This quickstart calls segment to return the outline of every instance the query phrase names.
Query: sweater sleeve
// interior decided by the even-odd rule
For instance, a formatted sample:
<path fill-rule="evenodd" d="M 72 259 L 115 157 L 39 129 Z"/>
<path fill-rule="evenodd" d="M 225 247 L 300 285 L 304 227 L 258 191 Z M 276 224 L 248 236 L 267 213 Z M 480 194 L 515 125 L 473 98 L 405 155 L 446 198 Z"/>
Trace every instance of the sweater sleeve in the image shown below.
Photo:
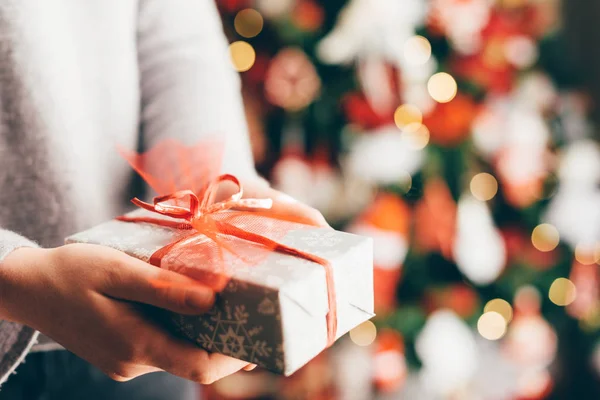
<path fill-rule="evenodd" d="M 4 383 L 10 375 L 24 359 L 26 355 L 37 340 L 38 332 L 26 326 L 11 322 L 0 320 L 0 384 Z M 23 247 L 38 247 L 35 243 L 17 234 L 10 231 L 0 229 L 0 268 L 2 268 L 2 261 L 9 253 L 18 248 Z"/>
<path fill-rule="evenodd" d="M 223 171 L 243 177 L 256 177 L 250 146 L 241 93 L 241 85 L 239 75 L 233 68 L 229 58 L 228 43 L 224 34 L 221 20 L 213 0 L 140 0 L 138 20 L 138 59 L 141 77 L 140 82 L 142 101 L 141 118 L 145 147 L 151 146 L 158 140 L 165 137 L 176 138 L 191 145 L 205 135 L 213 134 L 225 138 L 225 150 L 223 162 Z"/>

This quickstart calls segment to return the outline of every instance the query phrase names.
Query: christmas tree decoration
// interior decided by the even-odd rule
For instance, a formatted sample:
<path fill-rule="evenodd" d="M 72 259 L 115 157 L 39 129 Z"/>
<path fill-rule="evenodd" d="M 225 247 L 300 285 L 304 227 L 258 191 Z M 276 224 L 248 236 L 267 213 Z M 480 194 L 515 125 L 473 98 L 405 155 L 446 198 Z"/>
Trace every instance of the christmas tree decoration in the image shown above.
<path fill-rule="evenodd" d="M 268 0 L 255 0 L 255 4 L 257 9 L 266 17 L 271 19 L 275 19 L 284 17 L 290 13 L 293 9 L 296 4 L 297 0 L 280 0 L 276 1 Z"/>
<path fill-rule="evenodd" d="M 407 245 L 410 216 L 410 209 L 402 200 L 391 194 L 379 194 L 371 206 L 348 228 L 350 232 L 371 237 L 374 241 L 374 268 L 375 306 L 376 313 L 385 314 L 393 310 L 396 305 L 396 289 L 401 276 L 401 267 L 408 249 Z"/>
<path fill-rule="evenodd" d="M 460 143 L 469 136 L 471 125 L 478 113 L 479 107 L 470 96 L 459 93 L 453 100 L 447 103 L 438 103 L 432 111 L 424 116 L 424 124 L 429 128 L 430 132 L 431 141 L 442 146 L 454 146 Z"/>
<path fill-rule="evenodd" d="M 266 75 L 265 82 L 265 95 L 268 101 L 275 105 L 291 111 L 297 111 L 309 105 L 316 97 L 319 94 L 321 83 L 314 66 L 303 51 L 297 48 L 287 48 L 281 50 L 272 60 Z"/>
<path fill-rule="evenodd" d="M 456 395 L 466 386 L 476 373 L 478 362 L 477 346 L 473 334 L 467 325 L 453 312 L 446 310 L 439 310 L 430 315 L 423 329 L 417 337 L 415 346 L 417 354 L 423 365 L 420 375 L 423 382 L 436 394 L 446 397 Z"/>
<path fill-rule="evenodd" d="M 570 297 L 574 297 L 573 301 L 567 305 L 567 312 L 572 316 L 579 319 L 584 319 L 592 316 L 600 306 L 600 273 L 596 265 L 587 265 L 574 261 L 569 278 L 570 282 L 572 282 L 575 289 L 574 293 L 569 293 Z M 569 290 L 573 291 L 573 287 Z"/>
<path fill-rule="evenodd" d="M 453 248 L 453 253 L 457 264 L 462 273 L 473 282 L 480 285 L 490 284 L 499 276 L 506 263 L 506 250 L 503 239 L 493 223 L 489 209 L 485 204 L 468 195 L 463 195 L 459 201 L 457 215 L 457 229 L 456 238 Z"/>
<path fill-rule="evenodd" d="M 415 209 L 415 244 L 420 251 L 435 252 L 439 252 L 447 259 L 452 259 L 452 253 L 455 239 L 457 206 L 453 199 L 449 190 L 444 181 L 438 179 L 436 180 L 430 180 L 425 187 L 423 197 L 417 205 Z"/>
<path fill-rule="evenodd" d="M 580 87 L 577 60 L 565 52 L 576 43 L 564 34 L 559 0 L 342 0 L 336 3 L 317 0 L 218 0 L 230 41 L 250 44 L 254 59 L 242 51 L 238 68 L 246 95 L 246 111 L 256 159 L 275 187 L 320 210 L 333 227 L 371 237 L 374 243 L 375 325 L 365 324 L 327 353 L 334 383 L 317 384 L 325 390 L 310 390 L 310 373 L 291 381 L 276 379 L 261 383 L 275 388 L 260 395 L 263 399 L 349 398 L 360 400 L 453 398 L 518 400 L 568 397 L 571 393 L 600 395 L 600 386 L 576 377 L 590 376 L 593 344 L 600 329 L 600 153 L 595 123 L 589 116 L 597 110 L 587 87 Z"/>
<path fill-rule="evenodd" d="M 579 245 L 584 245 L 589 248 L 594 248 L 600 240 L 600 194 L 598 186 L 600 179 L 600 149 L 596 143 L 588 140 L 580 140 L 571 144 L 561 156 L 558 175 L 559 179 L 559 187 L 546 212 L 544 219 L 554 225 L 561 234 L 561 238 L 574 249 Z"/>
<path fill-rule="evenodd" d="M 425 152 L 414 147 L 409 138 L 405 137 L 394 125 L 388 125 L 362 135 L 356 139 L 348 155 L 347 166 L 354 175 L 368 182 L 383 184 L 391 184 L 406 183 L 421 167 Z"/>
<path fill-rule="evenodd" d="M 318 30 L 322 25 L 324 18 L 324 12 L 321 6 L 316 2 L 312 0 L 299 0 L 293 10 L 291 16 L 292 21 L 300 30 L 311 32 Z"/>
<path fill-rule="evenodd" d="M 404 354 L 405 350 L 404 343 L 402 337 L 398 332 L 389 329 L 381 331 L 377 339 L 374 357 L 373 381 L 377 391 L 381 393 L 393 393 L 398 391 L 403 385 L 407 377 L 408 371 Z"/>
<path fill-rule="evenodd" d="M 464 284 L 455 284 L 440 288 L 433 288 L 429 294 L 425 298 L 427 312 L 432 312 L 438 309 L 447 309 L 452 311 L 465 320 L 472 317 L 479 306 L 479 299 L 474 289 Z"/>

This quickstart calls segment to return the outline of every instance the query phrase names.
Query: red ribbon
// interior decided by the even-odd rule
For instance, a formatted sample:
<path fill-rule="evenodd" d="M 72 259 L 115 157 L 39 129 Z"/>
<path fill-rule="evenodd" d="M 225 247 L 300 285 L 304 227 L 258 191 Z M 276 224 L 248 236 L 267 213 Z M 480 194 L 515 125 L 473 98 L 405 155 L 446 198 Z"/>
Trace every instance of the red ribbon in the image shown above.
<path fill-rule="evenodd" d="M 286 254 L 312 261 L 323 266 L 325 270 L 328 298 L 328 312 L 326 316 L 327 330 L 327 347 L 334 343 L 337 331 L 337 314 L 336 297 L 332 267 L 328 260 L 323 258 L 291 247 L 254 232 L 250 232 L 223 220 L 211 219 L 215 214 L 232 209 L 249 211 L 270 210 L 273 204 L 271 199 L 243 199 L 243 189 L 239 180 L 233 175 L 226 174 L 220 176 L 208 186 L 200 200 L 192 190 L 181 190 L 166 195 L 154 197 L 152 205 L 137 198 L 131 200 L 134 204 L 149 211 L 180 220 L 184 222 L 148 217 L 119 216 L 117 220 L 128 222 L 145 223 L 185 230 L 195 229 L 197 233 L 182 238 L 161 248 L 152 254 L 149 261 L 152 265 L 160 267 L 162 259 L 175 248 L 193 243 L 201 236 L 205 236 L 216 242 L 216 235 L 224 235 L 231 236 L 251 242 L 280 253 Z M 224 181 L 229 181 L 237 185 L 238 191 L 223 201 L 215 202 L 218 186 Z M 248 215 L 259 215 L 284 220 L 286 219 L 271 213 L 248 213 Z"/>

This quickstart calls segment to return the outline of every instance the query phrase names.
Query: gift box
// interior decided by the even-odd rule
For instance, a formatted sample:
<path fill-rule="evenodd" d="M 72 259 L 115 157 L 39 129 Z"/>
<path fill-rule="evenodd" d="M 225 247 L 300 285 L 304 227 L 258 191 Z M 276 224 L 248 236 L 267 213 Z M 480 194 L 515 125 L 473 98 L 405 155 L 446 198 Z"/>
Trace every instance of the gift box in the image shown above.
<path fill-rule="evenodd" d="M 334 300 L 337 317 L 336 339 L 373 316 L 373 259 L 371 239 L 326 228 L 295 224 L 282 231 L 278 227 L 289 222 L 273 219 L 264 219 L 261 229 L 267 235 L 271 231 L 285 232 L 277 237 L 277 243 L 327 261 L 330 267 L 332 282 L 327 283 L 325 266 L 312 260 L 288 252 L 270 251 L 249 260 L 244 255 L 253 255 L 260 246 L 238 239 L 231 251 L 220 251 L 210 238 L 202 235 L 201 230 L 192 232 L 177 226 L 177 219 L 161 215 L 159 219 L 168 223 L 163 225 L 146 221 L 156 220 L 156 213 L 141 209 L 128 214 L 121 220 L 112 220 L 66 239 L 67 243 L 92 243 L 115 248 L 141 260 L 157 264 L 150 259 L 160 251 L 193 235 L 193 240 L 163 254 L 158 265 L 208 283 L 219 291 L 216 303 L 211 311 L 201 316 L 189 316 L 169 313 L 169 321 L 180 334 L 210 352 L 217 352 L 258 365 L 280 374 L 290 375 L 325 349 L 329 343 L 327 317 L 331 304 L 330 291 L 335 290 Z M 232 222 L 242 230 L 249 223 L 247 213 L 243 213 L 244 220 Z M 219 212 L 221 220 L 235 216 L 235 212 L 226 211 Z M 226 268 L 215 268 L 217 253 L 221 264 Z"/>

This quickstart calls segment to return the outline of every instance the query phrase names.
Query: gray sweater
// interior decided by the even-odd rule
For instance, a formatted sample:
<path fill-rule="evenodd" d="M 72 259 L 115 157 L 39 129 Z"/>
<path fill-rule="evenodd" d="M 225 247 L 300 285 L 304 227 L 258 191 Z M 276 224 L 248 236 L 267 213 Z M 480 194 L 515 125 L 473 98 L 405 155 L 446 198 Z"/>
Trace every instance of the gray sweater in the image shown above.
<path fill-rule="evenodd" d="M 24 246 L 58 247 L 68 235 L 118 215 L 128 209 L 129 189 L 132 173 L 128 166 L 116 153 L 116 144 L 135 150 L 140 137 L 148 148 L 160 138 L 173 137 L 189 143 L 196 142 L 201 134 L 228 135 L 224 170 L 241 175 L 254 174 L 240 92 L 239 78 L 230 65 L 227 44 L 213 0 L 1 0 L 0 5 L 0 269 L 4 257 L 14 249 Z M 37 341 L 37 333 L 30 328 L 6 321 L 0 321 L 0 383 L 4 382 Z"/>

